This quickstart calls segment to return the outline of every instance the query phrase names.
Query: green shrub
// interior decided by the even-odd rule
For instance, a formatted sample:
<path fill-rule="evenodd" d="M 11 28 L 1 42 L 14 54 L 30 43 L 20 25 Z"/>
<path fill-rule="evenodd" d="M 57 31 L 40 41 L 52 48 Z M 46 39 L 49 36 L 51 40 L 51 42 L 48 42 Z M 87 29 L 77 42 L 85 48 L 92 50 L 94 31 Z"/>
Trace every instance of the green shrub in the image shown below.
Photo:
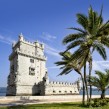
<path fill-rule="evenodd" d="M 105 98 L 107 102 L 109 102 L 109 98 Z"/>
<path fill-rule="evenodd" d="M 98 107 L 103 106 L 108 104 L 109 100 L 109 99 L 93 99 L 90 105 L 93 107 Z"/>
<path fill-rule="evenodd" d="M 99 107 L 100 106 L 100 102 L 99 101 L 95 101 L 97 102 L 93 102 L 95 103 L 91 106 L 95 107 Z"/>
<path fill-rule="evenodd" d="M 100 101 L 100 105 L 103 106 L 108 104 L 107 100 L 105 99 L 101 100 Z"/>

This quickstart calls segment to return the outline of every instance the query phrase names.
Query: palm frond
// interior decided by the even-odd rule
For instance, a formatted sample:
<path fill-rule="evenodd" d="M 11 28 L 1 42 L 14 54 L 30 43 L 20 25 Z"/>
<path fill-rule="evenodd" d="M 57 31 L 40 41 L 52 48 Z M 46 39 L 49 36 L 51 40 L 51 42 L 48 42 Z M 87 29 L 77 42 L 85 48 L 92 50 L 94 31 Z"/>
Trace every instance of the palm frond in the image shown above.
<path fill-rule="evenodd" d="M 103 39 L 102 37 L 101 42 L 104 46 L 109 47 L 109 38 L 107 37 L 104 38 Z"/>
<path fill-rule="evenodd" d="M 76 34 L 70 34 L 63 39 L 63 44 L 66 44 L 75 40 L 79 39 L 83 37 L 84 37 L 86 36 L 82 33 L 78 33 Z"/>
<path fill-rule="evenodd" d="M 77 22 L 85 29 L 87 29 L 88 23 L 88 19 L 86 15 L 79 13 L 75 16 L 77 16 Z"/>
<path fill-rule="evenodd" d="M 61 75 L 65 74 L 65 75 L 69 73 L 73 70 L 71 67 L 65 67 L 59 75 Z"/>
<path fill-rule="evenodd" d="M 62 56 L 62 60 L 66 61 L 65 60 L 67 61 L 68 60 L 70 59 L 72 54 L 71 53 L 67 51 L 68 52 L 64 51 L 66 52 L 62 52 L 58 53 Z"/>
<path fill-rule="evenodd" d="M 90 78 L 90 83 L 89 84 L 98 88 L 101 89 L 100 86 L 100 82 L 99 78 L 92 76 Z M 88 80 L 89 82 L 89 78 L 88 76 Z"/>
<path fill-rule="evenodd" d="M 72 54 L 71 60 L 75 61 L 73 60 L 77 61 L 81 59 L 82 58 L 86 58 L 86 56 L 87 56 L 89 52 L 89 48 L 86 46 L 82 47 L 84 46 L 80 47 Z"/>
<path fill-rule="evenodd" d="M 102 13 L 103 11 L 103 5 L 102 5 L 99 17 L 98 20 L 99 18 L 99 26 L 102 25 L 103 21 Z"/>
<path fill-rule="evenodd" d="M 68 29 L 72 29 L 80 32 L 84 34 L 86 34 L 88 33 L 84 30 L 80 28 L 70 27 L 72 28 L 68 28 Z"/>
<path fill-rule="evenodd" d="M 85 40 L 79 40 L 75 41 L 69 44 L 67 47 L 66 51 L 67 51 L 73 48 L 81 45 L 84 41 Z"/>
<path fill-rule="evenodd" d="M 54 63 L 58 66 L 62 65 L 66 65 L 68 63 L 65 61 L 58 61 L 60 62 L 56 62 Z"/>
<path fill-rule="evenodd" d="M 96 49 L 98 53 L 99 51 L 99 53 L 105 61 L 107 58 L 106 51 L 102 44 L 100 43 L 94 43 L 93 45 L 94 49 Z"/>
<path fill-rule="evenodd" d="M 104 30 L 109 29 L 109 19 L 106 23 L 102 24 L 100 28 L 99 28 L 97 32 L 98 36 L 100 33 L 103 37 L 102 33 L 103 35 L 104 31 Z"/>
<path fill-rule="evenodd" d="M 91 5 L 88 12 L 88 30 L 90 34 L 93 28 L 93 10 Z"/>
<path fill-rule="evenodd" d="M 96 74 L 98 75 L 101 80 L 105 75 L 105 74 L 100 71 L 96 70 L 95 73 Z"/>

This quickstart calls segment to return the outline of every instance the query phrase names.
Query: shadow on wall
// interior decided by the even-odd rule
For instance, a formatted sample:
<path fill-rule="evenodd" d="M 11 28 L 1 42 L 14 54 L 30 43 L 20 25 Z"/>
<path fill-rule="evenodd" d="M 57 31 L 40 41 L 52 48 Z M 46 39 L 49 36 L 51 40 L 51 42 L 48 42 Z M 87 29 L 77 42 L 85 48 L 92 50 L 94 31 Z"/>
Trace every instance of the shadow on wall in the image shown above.
<path fill-rule="evenodd" d="M 36 96 L 34 95 L 40 95 L 40 89 L 39 85 L 36 85 L 36 82 L 32 88 L 32 95 Z"/>

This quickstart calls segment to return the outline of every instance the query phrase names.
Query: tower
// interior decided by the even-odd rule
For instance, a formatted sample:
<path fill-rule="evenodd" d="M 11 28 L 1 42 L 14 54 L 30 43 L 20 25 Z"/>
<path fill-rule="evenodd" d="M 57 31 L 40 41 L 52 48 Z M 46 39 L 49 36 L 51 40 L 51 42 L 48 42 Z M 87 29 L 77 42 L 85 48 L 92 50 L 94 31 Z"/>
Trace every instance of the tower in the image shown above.
<path fill-rule="evenodd" d="M 7 95 L 33 95 L 42 94 L 43 96 L 43 91 L 40 86 L 41 82 L 43 82 L 43 79 L 47 72 L 46 65 L 46 57 L 44 55 L 44 44 L 41 44 L 37 41 L 33 43 L 29 42 L 25 40 L 22 34 L 20 35 L 19 36 L 19 40 L 15 43 L 12 46 L 12 52 L 9 57 L 10 65 L 10 72 L 8 78 Z"/>

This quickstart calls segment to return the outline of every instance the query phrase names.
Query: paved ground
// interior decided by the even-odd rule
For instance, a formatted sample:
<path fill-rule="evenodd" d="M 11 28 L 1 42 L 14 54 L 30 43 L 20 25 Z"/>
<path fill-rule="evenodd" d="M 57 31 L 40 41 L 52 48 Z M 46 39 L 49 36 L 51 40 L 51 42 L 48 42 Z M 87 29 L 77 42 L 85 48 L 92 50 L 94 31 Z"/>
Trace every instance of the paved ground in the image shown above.
<path fill-rule="evenodd" d="M 35 100 L 31 100 L 27 101 L 18 101 L 12 102 L 0 103 L 0 105 L 1 107 L 6 106 L 12 106 L 21 105 L 34 104 L 39 104 L 52 103 L 56 103 L 69 102 L 73 102 L 70 100 L 66 100 L 62 101 L 64 100 L 60 100 L 54 101 L 55 100 L 50 101 L 46 100 L 45 101 L 43 100 L 39 101 Z"/>
<path fill-rule="evenodd" d="M 82 96 L 80 95 L 63 95 L 61 96 L 14 96 L 4 97 L 0 97 L 0 106 L 7 106 L 20 105 L 35 104 L 51 103 L 55 103 L 68 102 L 77 102 L 82 101 Z M 101 96 L 97 95 L 93 95 L 95 96 L 92 96 L 92 98 L 98 98 Z M 107 96 L 105 97 L 109 97 L 109 95 Z"/>

